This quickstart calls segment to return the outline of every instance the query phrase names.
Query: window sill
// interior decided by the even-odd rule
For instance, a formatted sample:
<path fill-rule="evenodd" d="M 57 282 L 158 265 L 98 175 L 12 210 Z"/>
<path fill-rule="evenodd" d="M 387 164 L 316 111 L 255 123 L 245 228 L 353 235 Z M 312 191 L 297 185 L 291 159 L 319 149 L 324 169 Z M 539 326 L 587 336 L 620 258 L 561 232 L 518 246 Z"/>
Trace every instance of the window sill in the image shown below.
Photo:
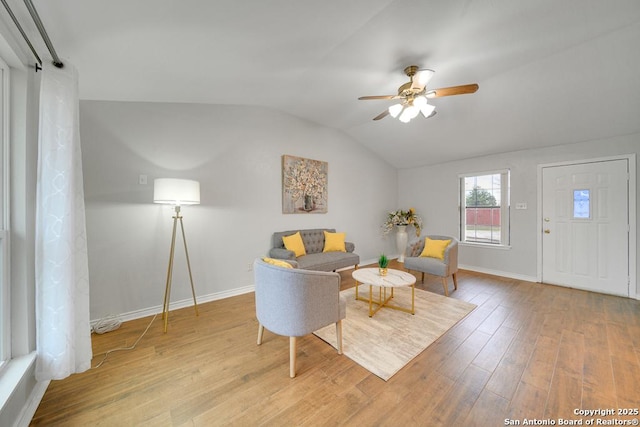
<path fill-rule="evenodd" d="M 483 248 L 495 249 L 500 250 L 510 250 L 512 247 L 508 245 L 486 244 L 482 243 L 460 242 L 459 245 L 462 246 L 468 247 Z"/>
<path fill-rule="evenodd" d="M 36 352 L 33 352 L 27 355 L 15 358 L 7 362 L 6 366 L 3 367 L 3 371 L 0 375 L 0 408 L 3 408 L 24 377 L 27 372 L 35 361 L 36 357 Z"/>

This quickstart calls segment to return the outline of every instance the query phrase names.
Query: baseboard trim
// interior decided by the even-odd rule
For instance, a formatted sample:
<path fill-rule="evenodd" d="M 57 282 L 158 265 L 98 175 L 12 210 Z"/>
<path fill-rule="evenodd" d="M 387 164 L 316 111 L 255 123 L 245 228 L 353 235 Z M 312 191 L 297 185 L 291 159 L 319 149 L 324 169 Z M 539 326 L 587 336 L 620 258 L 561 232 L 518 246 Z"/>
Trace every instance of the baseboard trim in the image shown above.
<path fill-rule="evenodd" d="M 360 266 L 365 266 L 371 264 L 377 264 L 377 259 L 372 259 L 370 260 L 361 260 L 359 264 L 358 265 L 360 269 Z M 351 266 L 348 266 L 350 267 L 347 267 L 336 270 L 338 272 L 352 269 L 355 267 Z"/>
<path fill-rule="evenodd" d="M 206 295 L 198 297 L 198 303 L 203 303 L 218 300 L 224 299 L 252 292 L 254 292 L 255 288 L 254 285 L 251 285 L 243 287 L 234 289 Z M 184 301 L 188 303 L 184 306 L 191 306 L 191 298 Z"/>
<path fill-rule="evenodd" d="M 481 267 L 466 265 L 458 264 L 459 269 L 468 270 L 476 272 L 498 276 L 519 280 L 531 282 L 537 282 L 537 277 L 535 276 L 524 275 L 515 273 L 498 270 L 489 269 Z"/>
<path fill-rule="evenodd" d="M 18 419 L 16 420 L 15 427 L 28 427 L 31 423 L 38 407 L 51 381 L 39 381 L 35 386 L 27 399 L 27 403 L 22 410 Z"/>
<path fill-rule="evenodd" d="M 526 281 L 537 283 L 542 283 L 534 276 L 530 276 L 513 273 L 497 270 L 488 269 L 480 267 L 459 264 L 459 269 L 467 270 L 509 278 Z M 640 300 L 640 294 L 632 294 L 628 296 L 622 295 L 611 294 L 611 295 L 618 296 L 625 298 Z M 596 292 L 589 289 L 584 289 L 576 287 L 568 287 L 574 289 L 578 289 L 592 292 Z M 550 283 L 551 285 L 558 286 L 562 285 L 557 285 Z"/>
<path fill-rule="evenodd" d="M 252 292 L 255 290 L 254 285 L 224 291 L 205 295 L 196 297 L 198 304 L 219 300 Z M 162 306 L 158 305 L 144 309 L 134 311 L 117 315 L 121 321 L 128 321 L 151 316 L 162 312 Z M 169 306 L 170 311 L 177 309 L 189 307 L 193 306 L 193 299 L 191 298 L 181 300 L 172 302 Z M 92 326 L 102 319 L 96 319 L 91 321 Z"/>
<path fill-rule="evenodd" d="M 467 270 L 476 272 L 498 276 L 531 282 L 538 282 L 537 277 L 498 270 L 490 269 L 474 266 L 459 264 L 459 269 Z M 199 304 L 219 300 L 252 292 L 256 289 L 253 285 L 196 297 Z M 162 311 L 162 306 L 157 306 L 121 314 L 119 316 L 122 321 L 129 321 L 154 315 Z M 170 303 L 170 310 L 178 309 L 193 306 L 193 300 L 189 298 Z M 372 259 L 368 260 L 362 260 L 359 265 L 368 265 L 377 263 L 377 259 Z M 92 325 L 101 319 L 91 320 Z M 640 300 L 640 294 L 636 294 L 635 299 Z M 353 268 L 349 267 L 343 270 Z"/>
<path fill-rule="evenodd" d="M 224 299 L 252 292 L 254 292 L 255 288 L 254 285 L 250 285 L 234 289 L 205 295 L 199 296 L 197 298 L 198 304 Z M 120 314 L 116 316 L 122 321 L 128 321 L 151 316 L 162 312 L 162 306 L 159 305 L 151 307 Z M 193 298 L 187 298 L 182 300 L 171 302 L 170 304 L 169 311 L 193 306 Z M 361 261 L 360 265 L 377 264 L 377 259 Z M 90 322 L 92 326 L 102 319 L 95 319 Z M 352 269 L 354 267 L 346 267 L 337 271 Z"/>

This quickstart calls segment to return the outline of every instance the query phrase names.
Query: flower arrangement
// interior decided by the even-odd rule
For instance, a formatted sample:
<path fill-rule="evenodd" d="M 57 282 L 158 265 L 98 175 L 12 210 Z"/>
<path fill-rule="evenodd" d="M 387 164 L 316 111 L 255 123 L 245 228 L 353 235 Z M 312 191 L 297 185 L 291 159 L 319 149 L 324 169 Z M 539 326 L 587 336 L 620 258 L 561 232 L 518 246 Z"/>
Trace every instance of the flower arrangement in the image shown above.
<path fill-rule="evenodd" d="M 415 228 L 417 236 L 420 236 L 421 232 L 422 224 L 422 220 L 415 212 L 414 208 L 410 208 L 408 211 L 398 210 L 389 212 L 387 218 L 382 227 L 383 231 L 385 235 L 389 233 L 395 226 L 400 226 L 413 225 Z"/>

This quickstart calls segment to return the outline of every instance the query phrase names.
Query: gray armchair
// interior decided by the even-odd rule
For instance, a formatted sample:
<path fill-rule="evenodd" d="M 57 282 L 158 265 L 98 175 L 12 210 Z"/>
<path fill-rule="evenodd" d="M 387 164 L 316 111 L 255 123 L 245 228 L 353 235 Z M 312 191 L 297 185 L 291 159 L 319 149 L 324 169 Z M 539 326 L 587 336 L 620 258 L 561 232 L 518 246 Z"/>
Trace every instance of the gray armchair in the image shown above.
<path fill-rule="evenodd" d="M 340 274 L 333 272 L 325 272 L 285 268 L 269 264 L 257 258 L 254 263 L 256 315 L 259 323 L 257 345 L 262 343 L 264 327 L 276 334 L 290 337 L 290 378 L 296 377 L 296 338 L 307 335 L 332 323 L 336 324 L 337 347 L 338 353 L 342 354 L 342 321 L 346 316 L 346 300 L 340 294 Z"/>
<path fill-rule="evenodd" d="M 443 260 L 431 257 L 420 257 L 425 245 L 425 239 L 423 238 L 408 247 L 409 256 L 405 258 L 404 264 L 406 269 L 422 272 L 422 281 L 424 284 L 424 274 L 426 273 L 441 277 L 445 295 L 448 296 L 448 286 L 447 277 L 452 276 L 455 290 L 457 290 L 458 252 L 458 241 L 455 237 L 436 235 L 428 235 L 429 238 L 435 240 L 452 240 L 445 250 Z"/>

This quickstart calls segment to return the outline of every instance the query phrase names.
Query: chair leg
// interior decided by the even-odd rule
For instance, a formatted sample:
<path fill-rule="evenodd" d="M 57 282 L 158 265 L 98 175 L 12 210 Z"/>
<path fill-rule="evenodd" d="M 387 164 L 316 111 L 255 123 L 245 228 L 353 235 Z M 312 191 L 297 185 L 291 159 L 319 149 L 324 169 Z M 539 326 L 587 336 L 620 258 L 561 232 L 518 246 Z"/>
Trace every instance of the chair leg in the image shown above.
<path fill-rule="evenodd" d="M 423 272 L 422 271 L 421 282 L 422 283 L 424 283 L 424 277 L 425 273 Z"/>
<path fill-rule="evenodd" d="M 442 277 L 442 279 L 444 290 L 445 296 L 448 296 L 448 286 L 446 277 Z"/>
<path fill-rule="evenodd" d="M 291 336 L 293 337 L 290 337 L 290 378 L 294 378 L 296 374 L 296 337 Z"/>
<path fill-rule="evenodd" d="M 458 288 L 457 277 L 457 273 L 453 273 L 452 275 L 454 284 L 454 289 L 457 290 Z"/>
<path fill-rule="evenodd" d="M 257 345 L 261 345 L 263 337 L 264 327 L 262 324 L 259 324 L 258 331 Z"/>
<path fill-rule="evenodd" d="M 337 346 L 338 354 L 342 355 L 342 341 L 343 343 L 342 336 L 342 323 L 340 319 L 336 324 L 336 328 Z"/>

